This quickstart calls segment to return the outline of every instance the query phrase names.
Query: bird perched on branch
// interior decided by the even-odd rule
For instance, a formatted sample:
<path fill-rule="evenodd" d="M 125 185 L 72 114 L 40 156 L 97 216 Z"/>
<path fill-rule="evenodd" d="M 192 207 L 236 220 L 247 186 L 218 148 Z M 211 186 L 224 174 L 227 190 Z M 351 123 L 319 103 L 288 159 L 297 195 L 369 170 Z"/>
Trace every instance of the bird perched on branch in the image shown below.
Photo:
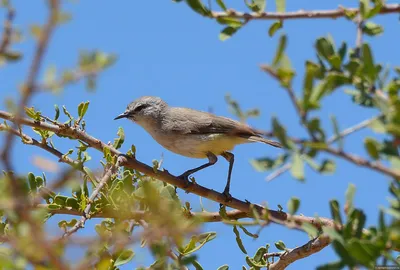
<path fill-rule="evenodd" d="M 178 177 L 185 180 L 189 185 L 189 176 L 194 173 L 212 165 L 216 163 L 219 155 L 225 158 L 229 163 L 227 182 L 223 193 L 228 198 L 232 197 L 229 192 L 230 186 L 231 175 L 234 162 L 234 155 L 230 152 L 236 145 L 251 142 L 261 142 L 276 147 L 281 147 L 281 143 L 263 138 L 259 132 L 252 128 L 240 122 L 227 118 L 208 113 L 187 108 L 171 107 L 159 97 L 148 96 L 144 96 L 130 103 L 125 111 L 114 119 L 128 118 L 141 126 L 160 144 L 165 148 L 175 153 L 192 158 L 208 158 L 208 163 L 186 171 Z"/>

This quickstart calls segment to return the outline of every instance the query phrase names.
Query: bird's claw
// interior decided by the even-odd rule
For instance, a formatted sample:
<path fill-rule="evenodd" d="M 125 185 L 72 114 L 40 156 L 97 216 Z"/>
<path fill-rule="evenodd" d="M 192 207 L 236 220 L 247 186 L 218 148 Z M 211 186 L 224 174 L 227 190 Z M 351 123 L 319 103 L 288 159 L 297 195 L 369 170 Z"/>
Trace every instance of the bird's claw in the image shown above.
<path fill-rule="evenodd" d="M 189 179 L 189 175 L 183 174 L 177 177 L 178 178 L 184 181 L 185 183 L 184 189 L 185 188 L 187 188 L 192 184 Z"/>
<path fill-rule="evenodd" d="M 222 194 L 225 196 L 225 202 L 229 202 L 232 201 L 232 197 L 233 198 L 229 191 L 230 190 L 225 189 Z"/>

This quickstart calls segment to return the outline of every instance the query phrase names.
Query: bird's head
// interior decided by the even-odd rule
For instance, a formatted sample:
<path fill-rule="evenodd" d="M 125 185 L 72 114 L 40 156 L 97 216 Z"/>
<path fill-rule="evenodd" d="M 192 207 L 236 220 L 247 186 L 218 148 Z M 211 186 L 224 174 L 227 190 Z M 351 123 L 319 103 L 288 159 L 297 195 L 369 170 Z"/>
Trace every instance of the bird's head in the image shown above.
<path fill-rule="evenodd" d="M 147 121 L 153 119 L 157 119 L 167 106 L 167 105 L 162 99 L 158 97 L 148 96 L 144 96 L 137 99 L 130 103 L 127 107 L 124 113 L 117 116 L 114 120 L 123 118 L 127 118 L 135 122 L 139 123 L 143 121 Z"/>

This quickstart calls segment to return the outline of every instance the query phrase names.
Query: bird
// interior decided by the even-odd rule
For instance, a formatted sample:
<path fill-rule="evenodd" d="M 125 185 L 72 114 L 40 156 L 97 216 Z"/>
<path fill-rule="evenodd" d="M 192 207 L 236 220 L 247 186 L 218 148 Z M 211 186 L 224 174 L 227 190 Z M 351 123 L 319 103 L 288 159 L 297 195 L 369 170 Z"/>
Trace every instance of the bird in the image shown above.
<path fill-rule="evenodd" d="M 234 154 L 230 152 L 236 145 L 253 142 L 259 142 L 280 148 L 283 146 L 278 142 L 264 138 L 260 132 L 241 122 L 225 117 L 215 115 L 210 113 L 182 107 L 172 107 L 159 97 L 151 96 L 143 96 L 128 104 L 126 110 L 121 114 L 114 118 L 114 120 L 126 118 L 141 126 L 162 146 L 168 150 L 177 154 L 191 158 L 195 158 L 202 159 L 207 158 L 208 162 L 195 168 L 183 172 L 178 178 L 182 179 L 189 185 L 189 176 L 198 171 L 202 170 L 215 164 L 218 160 L 217 156 L 221 156 L 229 162 L 228 176 L 223 193 L 227 199 L 231 198 L 230 189 L 231 177 L 234 161 Z"/>

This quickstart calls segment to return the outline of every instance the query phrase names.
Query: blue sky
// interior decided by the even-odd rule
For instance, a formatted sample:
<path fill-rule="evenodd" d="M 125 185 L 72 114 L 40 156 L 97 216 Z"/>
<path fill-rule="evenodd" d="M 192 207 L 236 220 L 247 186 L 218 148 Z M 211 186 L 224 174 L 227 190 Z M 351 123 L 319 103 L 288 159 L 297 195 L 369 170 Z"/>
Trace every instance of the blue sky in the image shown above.
<path fill-rule="evenodd" d="M 90 106 L 86 117 L 88 133 L 104 141 L 112 141 L 119 126 L 123 126 L 126 135 L 125 152 L 132 143 L 136 145 L 138 159 L 148 164 L 164 155 L 164 167 L 176 175 L 205 161 L 182 157 L 163 149 L 144 130 L 128 121 L 113 121 L 114 117 L 123 111 L 131 100 L 144 95 L 160 96 L 171 105 L 189 107 L 200 110 L 212 109 L 215 114 L 231 117 L 223 97 L 228 93 L 239 101 L 244 109 L 259 108 L 262 116 L 250 120 L 248 124 L 261 129 L 270 129 L 271 116 L 276 116 L 286 127 L 290 135 L 300 137 L 306 135 L 299 125 L 299 121 L 285 91 L 272 79 L 259 69 L 259 64 L 270 62 L 273 58 L 279 34 L 272 38 L 267 35 L 270 21 L 256 21 L 250 23 L 229 40 L 222 42 L 217 38 L 222 26 L 211 20 L 203 18 L 194 13 L 183 3 L 177 4 L 170 1 L 125 1 L 116 3 L 90 0 L 64 6 L 65 10 L 71 12 L 73 20 L 56 31 L 45 59 L 45 66 L 55 63 L 60 69 L 74 67 L 80 49 L 98 49 L 119 55 L 117 63 L 101 75 L 96 93 L 87 93 L 82 82 L 67 88 L 59 95 L 44 93 L 37 94 L 30 103 L 45 114 L 53 115 L 53 104 L 66 105 L 73 113 L 80 102 L 90 100 Z M 287 174 L 271 182 L 264 181 L 268 173 L 257 173 L 248 162 L 253 158 L 267 156 L 277 156 L 281 150 L 258 144 L 251 144 L 238 146 L 234 152 L 236 157 L 231 189 L 232 196 L 258 203 L 266 202 L 274 210 L 279 203 L 286 208 L 286 202 L 293 196 L 301 198 L 300 214 L 330 217 L 329 200 L 335 198 L 343 203 L 345 191 L 349 183 L 354 183 L 357 188 L 355 203 L 368 214 L 367 225 L 375 224 L 379 207 L 387 204 L 387 183 L 391 180 L 365 168 L 360 168 L 341 160 L 337 160 L 337 171 L 331 176 L 318 175 L 306 167 L 306 183 L 300 183 Z M 352 23 L 343 19 L 301 20 L 286 21 L 280 33 L 288 33 L 288 45 L 287 52 L 297 72 L 294 85 L 296 92 L 300 94 L 305 60 L 315 58 L 314 43 L 317 38 L 330 34 L 338 45 L 344 40 L 350 47 L 354 46 L 356 29 Z M 233 269 L 238 269 L 245 264 L 245 256 L 237 247 L 232 228 L 226 225 L 213 223 L 204 225 L 204 231 L 217 231 L 217 238 L 208 244 L 198 253 L 200 262 L 205 269 L 214 269 L 226 263 Z M 376 114 L 375 110 L 356 107 L 341 90 L 324 100 L 322 111 L 316 112 L 329 134 L 333 131 L 329 118 L 332 114 L 337 117 L 340 127 L 345 128 Z M 394 66 L 399 65 L 398 44 L 394 39 L 399 34 L 398 14 L 375 18 L 375 22 L 384 24 L 385 33 L 375 38 L 365 38 L 372 46 L 376 61 Z M 1 89 L 0 100 L 18 95 L 18 86 L 26 76 L 33 51 L 33 40 L 28 34 L 24 43 L 13 46 L 24 53 L 24 59 L 21 63 L 2 68 L 0 74 Z M 305 243 L 309 240 L 306 234 L 272 224 L 263 230 L 257 241 L 243 236 L 245 246 L 252 256 L 259 246 L 282 240 L 291 248 Z M 12 1 L 17 10 L 16 23 L 25 34 L 29 32 L 28 24 L 42 22 L 46 15 L 42 1 L 21 1 Z M 196 181 L 210 188 L 223 191 L 228 165 L 222 158 L 216 165 L 196 174 Z M 13 157 L 18 173 L 41 172 L 32 165 L 32 155 L 53 158 L 43 152 L 18 142 Z M 287 1 L 287 10 L 334 9 L 340 4 L 357 7 L 357 1 Z M 317 254 L 292 264 L 288 269 L 313 269 L 322 263 L 334 260 L 336 256 L 329 246 Z M 365 155 L 362 141 L 365 136 L 374 135 L 367 129 L 346 138 L 344 150 Z M 138 257 L 129 267 L 150 263 L 146 253 L 136 249 Z M 180 191 L 181 199 L 190 201 L 197 210 L 199 199 L 194 195 L 187 195 Z M 218 204 L 204 200 L 206 210 L 213 211 L 218 210 Z M 93 159 L 90 163 L 93 168 L 97 167 L 101 156 L 92 150 Z M 86 229 L 81 231 L 80 235 L 93 234 L 89 226 L 96 221 L 91 221 Z M 61 233 L 53 220 L 51 229 L 54 234 Z M 74 145 L 58 144 L 65 152 Z M 78 251 L 70 250 L 70 257 L 79 256 Z M 268 3 L 268 10 L 274 10 L 273 4 Z M 4 109 L 6 104 L 0 103 L 0 109 Z M 232 6 L 241 9 L 243 5 Z"/>

